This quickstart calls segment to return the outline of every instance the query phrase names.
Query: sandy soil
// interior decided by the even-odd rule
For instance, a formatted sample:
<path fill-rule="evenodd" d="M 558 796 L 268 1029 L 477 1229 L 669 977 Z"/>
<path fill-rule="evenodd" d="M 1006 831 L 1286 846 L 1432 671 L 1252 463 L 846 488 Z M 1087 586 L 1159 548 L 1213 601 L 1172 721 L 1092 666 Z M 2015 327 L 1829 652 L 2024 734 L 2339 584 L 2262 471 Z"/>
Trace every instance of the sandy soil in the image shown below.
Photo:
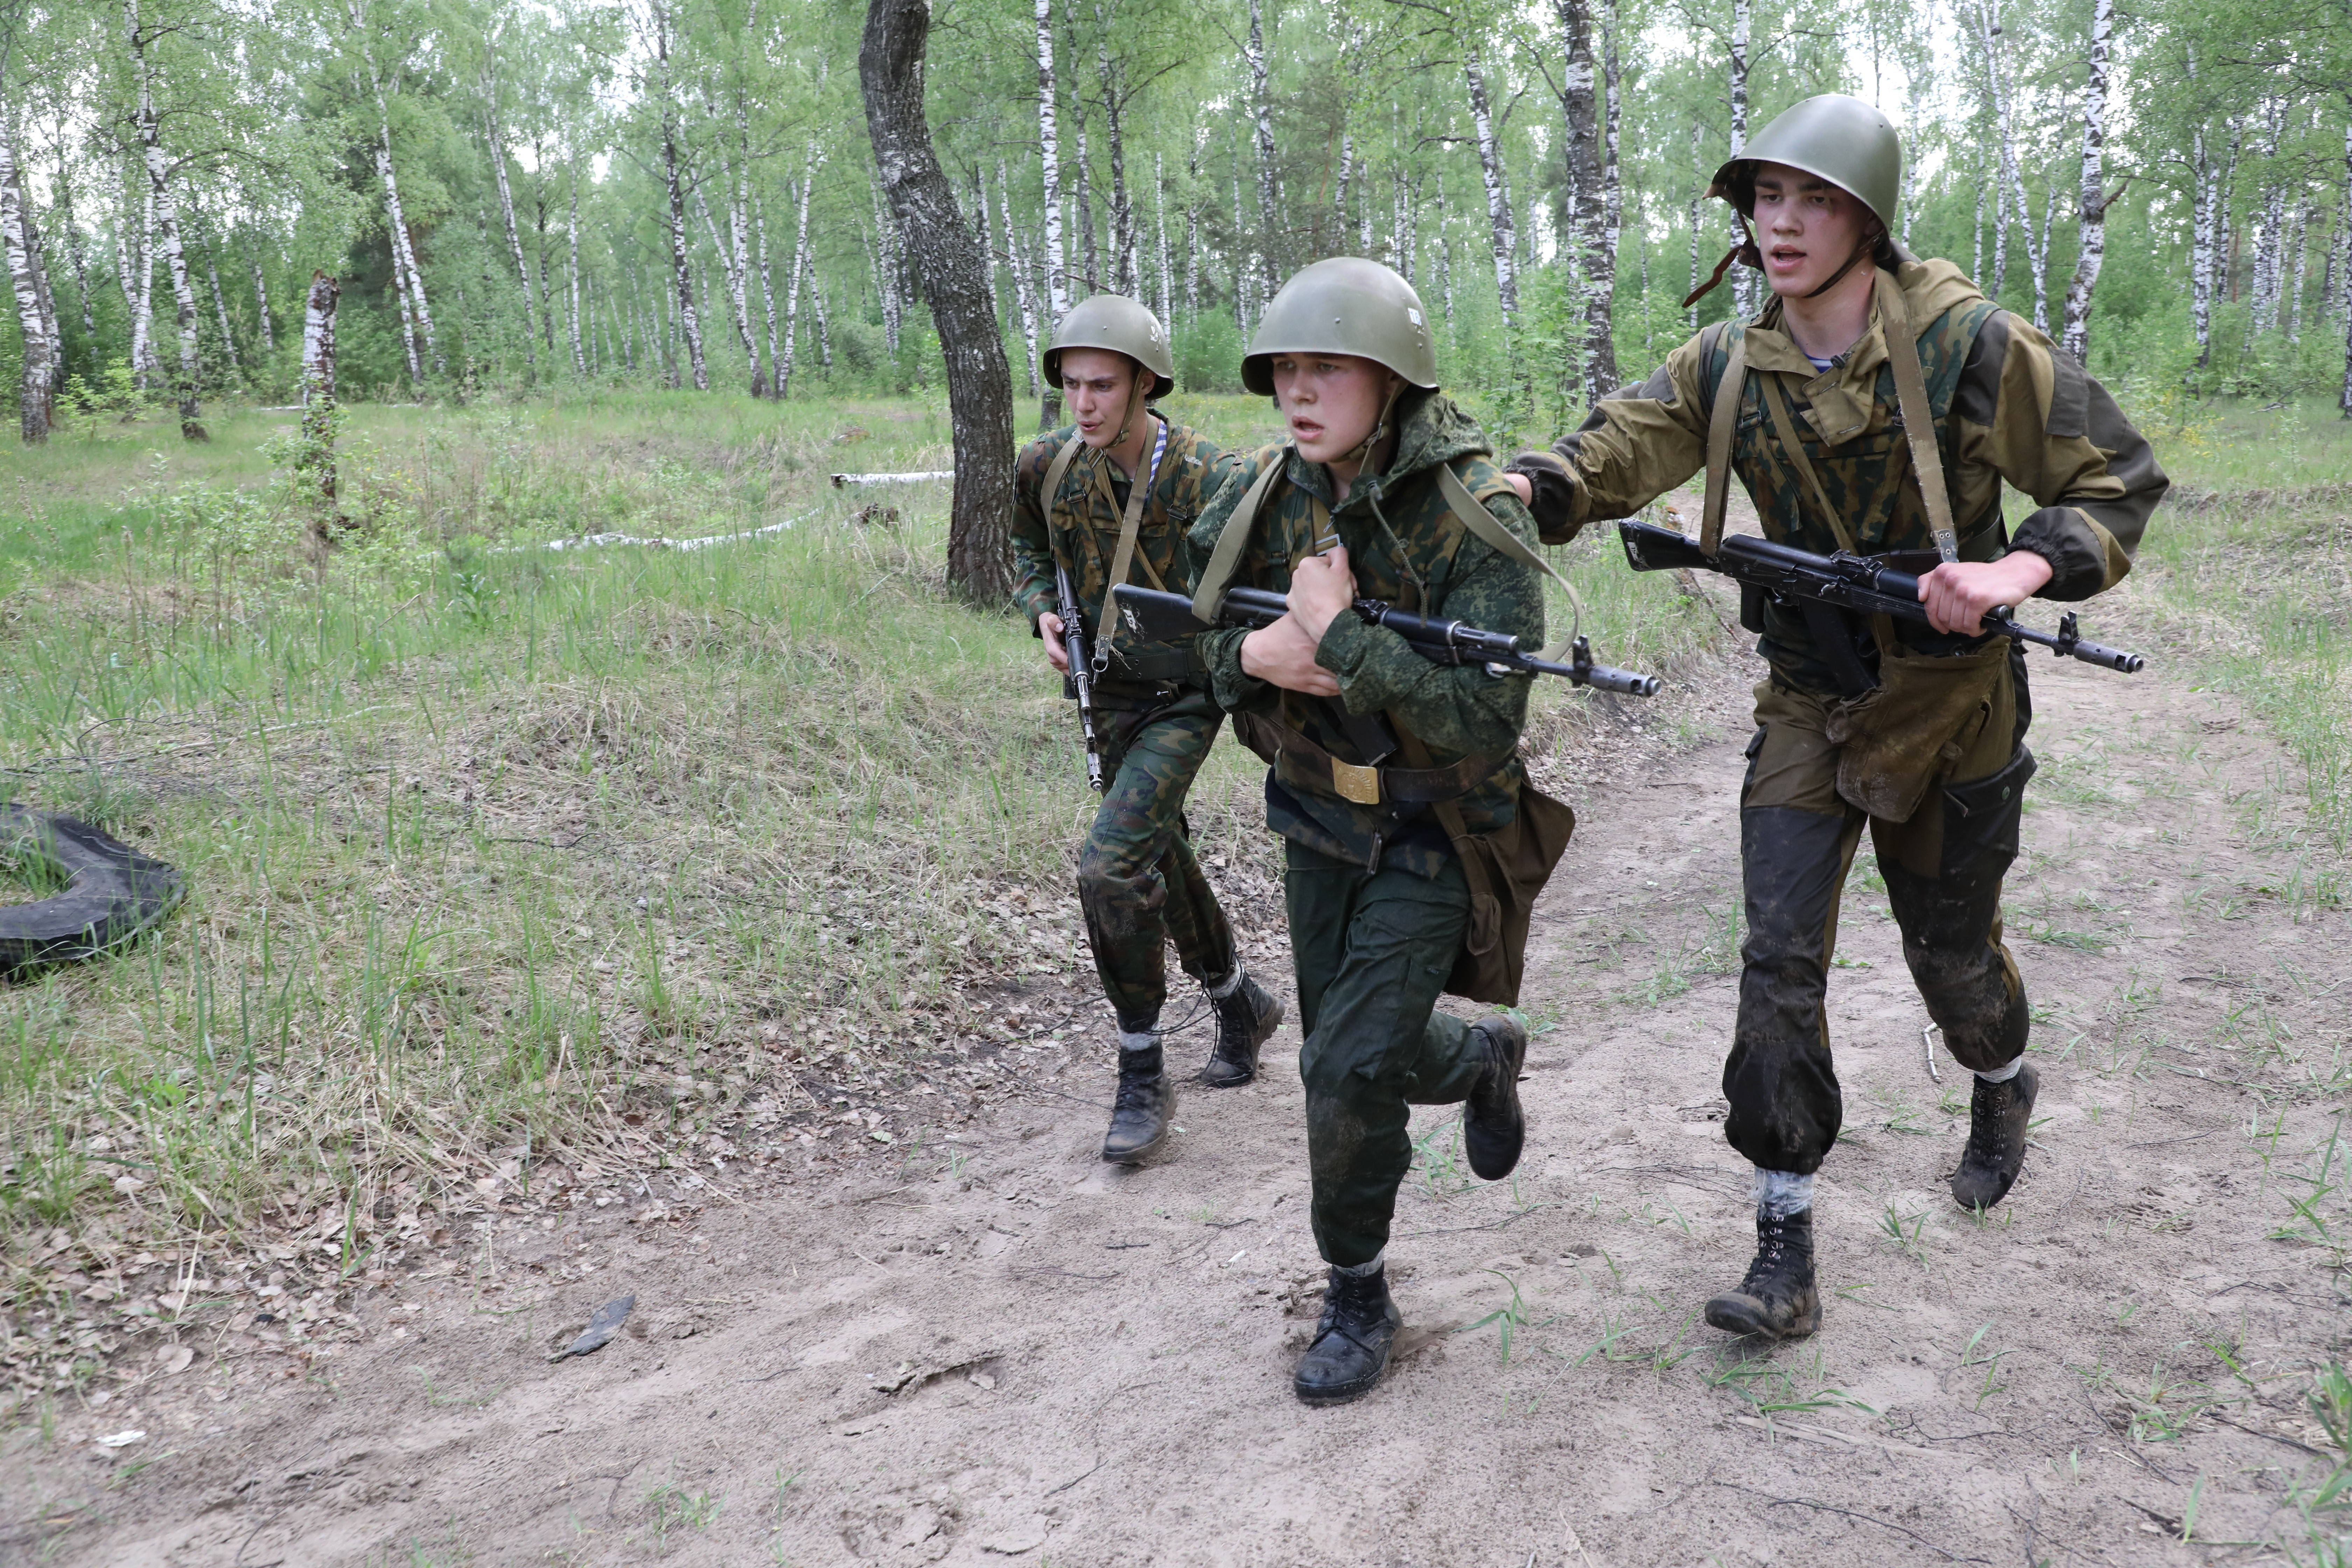
<path fill-rule="evenodd" d="M 1831 1006 L 1850 1125 L 1820 1187 L 1827 1320 L 1816 1340 L 1768 1353 L 1728 1343 L 1695 1317 L 1705 1296 L 1738 1278 L 1752 1243 L 1744 1167 L 1721 1141 L 1717 1073 L 1733 1009 L 1739 669 L 1681 702 L 1706 739 L 1569 785 L 1583 823 L 1542 911 L 1527 1004 L 1540 1027 L 1526 1091 L 1534 1126 L 1517 1179 L 1491 1187 L 1466 1177 L 1451 1110 L 1417 1118 L 1425 1152 L 1401 1203 L 1391 1271 L 1410 1327 L 1392 1376 L 1355 1406 L 1307 1411 L 1287 1392 L 1320 1279 L 1308 1237 L 1294 1028 L 1277 1035 L 1257 1086 L 1185 1098 L 1172 1154 L 1133 1171 L 1097 1160 L 1110 1075 L 1087 1049 L 1015 1103 L 908 1156 L 793 1191 L 704 1193 L 683 1222 L 631 1224 L 677 1191 L 494 1227 L 470 1264 L 360 1293 L 360 1342 L 300 1369 L 247 1314 L 122 1396 L 11 1436 L 0 1470 L 0 1561 L 184 1564 L 637 1563 L 1607 1564 L 2212 1562 L 2219 1542 L 2299 1538 L 2285 1489 L 2325 1468 L 2301 1391 L 2347 1327 L 2338 1252 L 2269 1235 L 2299 1225 L 2295 1199 L 2338 1226 L 2341 1200 L 2312 1196 L 2345 1036 L 2346 915 L 2299 897 L 2315 870 L 2281 837 L 2280 752 L 2224 702 L 2157 671 L 2130 680 L 2041 658 L 2032 666 L 2043 761 L 2009 912 L 2038 1016 L 2039 1145 L 2013 1197 L 1980 1226 L 1942 1192 L 1965 1130 L 1966 1076 L 1929 1056 L 1882 892 L 1853 884 Z M 627 1331 L 592 1357 L 547 1362 L 599 1303 L 635 1293 Z"/>

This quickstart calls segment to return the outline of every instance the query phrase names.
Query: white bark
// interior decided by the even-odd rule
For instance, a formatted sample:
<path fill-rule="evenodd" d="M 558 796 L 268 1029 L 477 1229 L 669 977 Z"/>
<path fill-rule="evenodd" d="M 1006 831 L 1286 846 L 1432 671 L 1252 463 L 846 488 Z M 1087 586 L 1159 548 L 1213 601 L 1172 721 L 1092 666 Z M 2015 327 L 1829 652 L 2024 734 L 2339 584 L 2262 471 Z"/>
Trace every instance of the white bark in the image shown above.
<path fill-rule="evenodd" d="M 786 395 L 796 360 L 798 306 L 807 266 L 808 237 L 814 178 L 817 162 L 815 145 L 812 140 L 799 195 L 799 207 L 794 252 L 784 300 L 784 332 L 775 376 L 776 396 L 781 399 Z"/>
<path fill-rule="evenodd" d="M 1516 237 L 1501 152 L 1478 54 L 1474 48 L 1465 55 L 1465 68 L 1473 110 L 1475 138 L 1492 231 L 1492 248 L 1499 301 L 1507 331 L 1517 330 L 1518 309 L 1516 270 Z"/>
<path fill-rule="evenodd" d="M 1595 50 L 1591 0 L 1555 0 L 1554 9 L 1563 35 L 1562 100 L 1565 135 L 1562 149 L 1567 178 L 1570 315 L 1579 325 L 1575 365 L 1577 384 L 1587 406 L 1594 405 L 1617 382 L 1611 331 L 1615 264 L 1616 166 L 1611 142 L 1612 96 Z"/>
<path fill-rule="evenodd" d="M 2020 194 L 2016 217 L 2030 231 L 2030 215 L 2021 203 L 2021 184 L 2016 178 L 2013 145 L 2008 116 L 2006 84 L 1998 43 L 2000 29 L 1997 0 L 1979 0 L 1979 30 L 1985 67 L 1989 100 L 1996 134 L 1998 163 L 1993 177 L 1994 252 L 1992 284 L 1988 292 L 1997 300 L 2005 287 L 2011 192 L 2014 187 Z"/>
<path fill-rule="evenodd" d="M 53 360 L 56 351 L 55 338 L 46 330 L 26 221 L 27 216 L 12 136 L 0 136 L 0 242 L 5 242 L 6 263 L 23 335 L 20 406 L 22 440 L 29 444 L 47 442 L 53 416 Z"/>
<path fill-rule="evenodd" d="M 1727 89 L 1729 125 L 1729 157 L 1738 158 L 1747 144 L 1749 105 L 1750 49 L 1752 38 L 1753 0 L 1734 0 L 1732 26 L 1727 66 Z M 1731 275 L 1737 315 L 1745 318 L 1754 314 L 1758 307 L 1754 273 L 1736 265 Z M 1745 230 L 1735 216 L 1731 237 L 1732 243 L 1741 243 Z"/>
<path fill-rule="evenodd" d="M 1197 321 L 1199 313 L 1199 287 L 1202 267 L 1199 219 L 1200 187 L 1199 174 L 1199 141 L 1196 136 L 1190 153 L 1187 165 L 1188 185 L 1186 206 L 1186 225 L 1187 232 L 1184 294 L 1187 321 Z"/>
<path fill-rule="evenodd" d="M 2284 183 L 2274 180 L 2265 191 L 2251 282 L 2250 330 L 2256 332 L 2270 330 L 2277 324 L 2285 214 Z M 2264 142 L 2260 155 L 2266 163 L 2275 158 L 2284 129 L 2284 100 L 2274 94 L 2264 102 Z"/>
<path fill-rule="evenodd" d="M 153 205 L 152 231 L 162 248 L 174 291 L 181 363 L 174 392 L 184 439 L 205 439 L 196 397 L 198 369 L 197 313 L 181 237 L 176 201 L 170 182 L 171 167 L 161 144 L 160 125 L 153 105 L 151 69 L 146 52 L 149 40 L 139 22 L 138 0 L 125 0 L 126 30 L 137 84 L 137 127 Z"/>
<path fill-rule="evenodd" d="M 1132 296 L 1141 292 L 1137 222 L 1126 173 L 1120 73 L 1108 52 L 1109 24 L 1097 0 L 1097 51 L 1112 174 L 1111 291 Z"/>
<path fill-rule="evenodd" d="M 151 389 L 162 368 L 153 342 L 152 323 L 152 287 L 154 265 L 155 197 L 145 174 L 142 153 L 138 182 L 142 191 L 141 221 L 135 249 L 136 297 L 131 302 L 132 320 L 131 362 L 137 385 L 143 390 Z"/>
<path fill-rule="evenodd" d="M 1049 0 L 1035 0 L 1034 12 L 1037 43 L 1039 110 L 1045 247 L 1047 331 L 1055 330 L 1070 305 L 1064 230 L 1059 162 L 1060 154 L 1055 119 L 1058 89 L 1055 78 Z"/>
<path fill-rule="evenodd" d="M 879 185 L 873 187 L 877 279 L 881 289 L 881 303 L 887 349 L 894 359 L 898 352 L 902 330 L 903 308 L 895 226 L 884 208 Z"/>
<path fill-rule="evenodd" d="M 1156 150 L 1153 156 L 1154 174 L 1156 246 L 1159 278 L 1159 311 L 1165 328 L 1174 317 L 1172 263 L 1168 234 L 1165 193 L 1164 157 Z"/>
<path fill-rule="evenodd" d="M 651 51 L 656 66 L 655 87 L 659 98 L 663 171 L 667 204 L 667 226 L 677 328 L 687 348 L 694 388 L 699 392 L 710 389 L 699 312 L 694 293 L 679 145 L 678 114 L 670 75 L 671 18 L 666 0 L 654 0 L 647 7 L 651 28 Z M 674 365 L 671 384 L 677 382 Z"/>
<path fill-rule="evenodd" d="M 422 337 L 424 359 L 430 359 L 434 377 L 443 376 L 446 364 L 438 348 L 436 333 L 398 189 L 385 83 L 373 56 L 365 53 L 371 28 L 361 0 L 346 0 L 345 13 L 366 67 L 368 82 L 378 114 L 379 139 L 374 154 L 378 175 L 383 185 L 396 279 L 402 297 L 404 326 Z M 423 381 L 422 367 L 414 336 L 408 344 L 412 381 Z"/>
<path fill-rule="evenodd" d="M 1036 293 L 1027 269 L 1021 264 L 1021 254 L 1016 243 L 1007 175 L 1004 161 L 999 159 L 999 213 L 1008 265 L 1013 279 L 1024 354 L 1029 395 L 1034 396 L 1040 394 Z"/>
<path fill-rule="evenodd" d="M 757 247 L 756 263 L 762 291 L 770 373 L 764 384 L 765 395 L 776 395 L 773 369 L 779 362 L 778 317 L 776 310 L 772 276 L 769 259 L 763 205 L 755 193 L 752 199 Z M 761 384 L 755 376 L 755 386 Z"/>
<path fill-rule="evenodd" d="M 309 462 L 318 482 L 320 497 L 331 512 L 337 501 L 337 474 L 333 451 L 336 392 L 335 310 L 339 297 L 339 281 L 321 271 L 316 271 L 307 300 L 304 321 L 301 386 L 302 406 L 301 430 Z"/>
<path fill-rule="evenodd" d="M 481 79 L 486 102 L 485 131 L 503 222 L 521 289 L 527 380 L 536 382 L 536 328 L 532 319 L 532 279 L 518 228 L 507 168 L 508 153 L 498 121 L 495 79 L 486 65 Z"/>
<path fill-rule="evenodd" d="M 241 364 L 235 343 L 232 324 L 226 304 L 226 297 L 221 287 L 216 261 L 217 238 L 205 249 L 208 280 L 215 305 L 224 356 L 231 371 L 240 370 Z"/>
<path fill-rule="evenodd" d="M 721 281 L 740 345 L 746 353 L 754 380 L 753 395 L 760 395 L 759 379 L 760 361 L 748 314 L 748 260 L 730 252 L 730 244 L 717 226 L 701 187 L 696 187 L 696 206 L 709 238 L 721 261 Z M 728 177 L 723 157 L 721 161 L 721 177 Z"/>
<path fill-rule="evenodd" d="M 577 165 L 575 162 L 569 183 L 569 199 L 567 218 L 568 268 L 568 325 L 570 342 L 576 373 L 583 377 L 588 374 L 581 328 L 581 294 L 578 235 Z"/>
<path fill-rule="evenodd" d="M 1245 54 L 1252 79 L 1252 102 L 1255 123 L 1259 222 L 1258 249 L 1262 299 L 1269 301 L 1280 283 L 1275 243 L 1277 228 L 1277 202 L 1275 146 L 1269 93 L 1267 59 L 1263 33 L 1263 0 L 1249 0 L 1249 27 Z"/>
<path fill-rule="evenodd" d="M 2095 289 L 2103 266 L 2105 239 L 2105 226 L 2108 200 L 2104 183 L 2105 120 L 2115 0 L 2095 0 L 2087 58 L 2087 72 L 2083 101 L 2083 144 L 2079 190 L 2078 260 L 2065 300 L 2063 345 L 2081 363 L 2088 362 L 2088 324 Z"/>
<path fill-rule="evenodd" d="M 264 269 L 257 253 L 251 261 L 260 336 L 265 354 L 275 356 L 274 329 Z"/>
<path fill-rule="evenodd" d="M 2346 352 L 2344 375 L 2339 395 L 2339 410 L 2343 416 L 2352 419 L 2352 257 L 2348 257 L 2340 272 L 2346 337 Z M 2347 191 L 2343 237 L 2347 247 L 2352 247 L 2352 122 L 2347 122 L 2345 155 Z"/>

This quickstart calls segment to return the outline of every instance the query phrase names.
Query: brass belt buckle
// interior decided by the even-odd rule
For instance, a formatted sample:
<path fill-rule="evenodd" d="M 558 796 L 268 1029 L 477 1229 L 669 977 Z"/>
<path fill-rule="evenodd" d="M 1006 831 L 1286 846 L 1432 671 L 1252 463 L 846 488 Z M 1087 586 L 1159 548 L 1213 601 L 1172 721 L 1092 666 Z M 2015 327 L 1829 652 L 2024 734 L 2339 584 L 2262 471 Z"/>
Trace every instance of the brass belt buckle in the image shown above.
<path fill-rule="evenodd" d="M 1365 805 L 1378 805 L 1381 800 L 1380 773 L 1377 767 L 1351 764 L 1334 758 L 1330 762 L 1334 788 L 1340 797 L 1355 804 Z"/>

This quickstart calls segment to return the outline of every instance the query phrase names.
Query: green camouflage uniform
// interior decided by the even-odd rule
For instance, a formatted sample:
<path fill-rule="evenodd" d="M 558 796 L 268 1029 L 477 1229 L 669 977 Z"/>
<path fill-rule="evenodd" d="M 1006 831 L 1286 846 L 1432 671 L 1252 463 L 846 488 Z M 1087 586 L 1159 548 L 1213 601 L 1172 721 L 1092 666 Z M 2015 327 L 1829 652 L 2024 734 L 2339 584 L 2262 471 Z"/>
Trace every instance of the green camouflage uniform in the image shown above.
<path fill-rule="evenodd" d="M 1190 785 L 1213 743 L 1223 716 L 1204 690 L 1190 649 L 1181 643 L 1117 647 L 1095 688 L 1108 787 L 1079 855 L 1079 893 L 1097 970 L 1124 1031 L 1139 1032 L 1155 1025 L 1166 996 L 1166 943 L 1173 940 L 1184 972 L 1207 984 L 1230 975 L 1237 960 L 1231 929 L 1190 847 L 1183 808 Z M 1066 565 L 1085 614 L 1089 654 L 1099 648 L 1108 573 L 1131 485 L 1100 452 L 1082 447 L 1066 472 L 1049 516 L 1038 495 L 1056 455 L 1076 430 L 1073 425 L 1035 438 L 1017 458 L 1012 542 L 1016 572 L 1015 601 L 1032 623 L 1056 607 L 1055 562 Z M 1140 521 L 1129 580 L 1188 594 L 1193 583 L 1183 539 L 1230 465 L 1219 447 L 1172 424 Z"/>
<path fill-rule="evenodd" d="M 1772 668 L 1758 697 L 1741 814 L 1748 933 L 1735 1045 L 1724 1073 L 1728 1140 L 1759 1167 L 1812 1173 L 1838 1134 L 1843 1107 L 1831 1061 L 1824 1002 L 1839 895 L 1866 819 L 1916 983 L 1953 1057 L 1969 1069 L 1994 1070 L 2022 1054 L 2030 1019 L 2021 979 L 2001 937 L 2000 886 L 2017 851 L 2022 790 L 2035 765 L 2022 741 L 2032 715 L 2021 650 L 2011 653 L 1978 714 L 1951 740 L 1939 784 L 1906 822 L 1867 816 L 1839 795 L 1832 720 L 1842 693 L 1814 627 L 1794 608 L 1765 604 L 1759 648 Z M 1775 381 L 1822 487 L 1864 553 L 1936 548 L 1902 425 L 1881 321 L 1822 372 L 1784 333 L 1777 299 L 1754 321 L 1710 327 L 1675 351 L 1646 383 L 1614 393 L 1554 449 L 1567 474 L 1529 464 L 1536 511 L 1549 525 L 1630 516 L 1703 468 L 1707 429 L 1734 333 L 1745 334 L 1748 370 L 1731 460 L 1770 539 L 1826 554 L 1840 544 L 1778 436 L 1762 384 Z M 2036 329 L 1995 306 L 1948 261 L 1903 264 L 1896 275 L 1912 321 L 1963 561 L 1990 562 L 2020 549 L 2045 556 L 2054 572 L 2040 598 L 2083 600 L 2120 581 L 2167 482 L 2144 439 L 2100 385 Z M 1923 623 L 1891 623 L 1903 646 L 1936 657 L 1964 652 L 1985 639 L 1939 634 Z M 1880 657 L 1866 623 L 1850 617 L 1828 625 L 1873 668 Z M 2011 537 L 2000 508 L 2004 481 L 2041 506 Z"/>
<path fill-rule="evenodd" d="M 1300 1060 L 1307 1100 L 1315 1234 L 1326 1260 L 1349 1267 L 1368 1262 L 1386 1245 L 1397 1188 L 1411 1163 L 1408 1104 L 1460 1102 L 1476 1083 L 1485 1064 L 1462 1019 L 1433 1011 L 1463 942 L 1470 899 L 1453 845 L 1424 805 L 1360 805 L 1343 798 L 1286 752 L 1265 781 L 1269 826 L 1286 839 L 1286 897 L 1305 1045 Z M 1278 445 L 1237 466 L 1192 532 L 1193 561 L 1204 566 L 1227 520 L 1267 462 L 1285 460 L 1286 472 L 1264 500 L 1233 584 L 1287 592 L 1293 564 L 1334 534 L 1348 548 L 1358 593 L 1540 643 L 1544 618 L 1540 583 L 1533 570 L 1499 554 L 1453 520 L 1433 472 L 1446 462 L 1504 525 L 1532 544 L 1533 525 L 1493 463 L 1486 436 L 1444 395 L 1408 391 L 1399 404 L 1398 451 L 1384 474 L 1361 478 L 1335 511 L 1328 470 Z M 1494 761 L 1456 803 L 1471 833 L 1490 831 L 1512 821 L 1523 773 L 1517 755 L 1529 683 L 1423 659 L 1397 634 L 1343 613 L 1330 623 L 1316 657 L 1340 682 L 1339 703 L 1278 689 L 1242 670 L 1240 629 L 1204 633 L 1196 640 L 1219 704 L 1231 712 L 1280 721 L 1346 763 L 1364 762 L 1339 714 L 1382 715 L 1418 739 L 1439 768 L 1473 757 Z"/>

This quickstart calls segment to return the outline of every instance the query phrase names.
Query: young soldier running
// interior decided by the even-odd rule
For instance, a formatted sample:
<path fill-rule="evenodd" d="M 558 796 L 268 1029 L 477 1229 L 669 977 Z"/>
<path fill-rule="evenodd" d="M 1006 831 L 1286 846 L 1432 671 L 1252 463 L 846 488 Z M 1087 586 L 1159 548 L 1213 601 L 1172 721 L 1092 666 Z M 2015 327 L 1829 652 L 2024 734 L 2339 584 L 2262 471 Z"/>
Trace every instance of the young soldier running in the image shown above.
<path fill-rule="evenodd" d="M 1154 587 L 1189 593 L 1184 533 L 1219 482 L 1226 459 L 1214 445 L 1165 421 L 1149 405 L 1175 387 L 1167 334 L 1148 309 L 1126 297 L 1099 294 L 1075 306 L 1041 357 L 1045 378 L 1062 388 L 1075 424 L 1034 439 L 1017 458 L 1012 542 L 1019 578 L 1015 593 L 1055 669 L 1068 674 L 1055 572 L 1066 569 L 1086 618 L 1096 706 L 1104 712 L 1106 793 L 1080 853 L 1079 889 L 1091 949 L 1120 1030 L 1119 1077 L 1103 1159 L 1133 1163 L 1163 1142 L 1176 1098 L 1164 1061 L 1160 1021 L 1166 993 L 1165 945 L 1172 939 L 1184 971 L 1208 989 L 1217 1037 L 1202 1080 L 1214 1088 L 1241 1086 L 1255 1078 L 1260 1047 L 1282 1020 L 1281 1005 L 1244 974 L 1229 925 L 1191 849 L 1183 801 L 1223 721 L 1184 646 L 1120 647 L 1103 608 L 1111 585 L 1140 575 Z"/>
<path fill-rule="evenodd" d="M 1497 1181 L 1516 1165 L 1525 1131 L 1516 1088 L 1528 1041 L 1518 1024 L 1499 1014 L 1469 1025 L 1433 1007 L 1464 954 L 1475 902 L 1461 855 L 1527 821 L 1554 829 L 1549 858 L 1566 843 L 1565 809 L 1528 789 L 1517 754 L 1528 682 L 1433 663 L 1349 610 L 1359 593 L 1539 643 L 1544 611 L 1527 514 L 1489 460 L 1487 439 L 1437 388 L 1435 357 L 1419 298 L 1402 278 L 1375 262 L 1339 258 L 1297 273 L 1267 306 L 1243 364 L 1244 384 L 1276 399 L 1290 435 L 1235 468 L 1191 535 L 1203 608 L 1235 584 L 1287 592 L 1289 614 L 1264 629 L 1202 632 L 1196 640 L 1219 704 L 1236 714 L 1236 733 L 1274 764 L 1265 783 L 1268 826 L 1286 839 L 1287 911 L 1301 1013 L 1314 1236 L 1330 1271 L 1318 1336 L 1295 1368 L 1294 1391 L 1309 1405 L 1342 1402 L 1370 1392 L 1383 1373 L 1401 1316 L 1385 1286 L 1384 1256 L 1398 1187 L 1410 1164 L 1409 1105 L 1466 1102 L 1464 1134 L 1472 1170 Z"/>
<path fill-rule="evenodd" d="M 1750 597 L 1742 613 L 1771 669 L 1759 687 L 1740 818 L 1748 934 L 1734 1041 L 1723 1075 L 1728 1142 L 1755 1164 L 1759 1250 L 1742 1283 L 1706 1305 L 1718 1329 L 1774 1338 L 1810 1334 L 1819 1324 L 1811 1208 L 1813 1176 L 1837 1137 L 1843 1114 L 1823 1006 L 1841 891 L 1866 821 L 1913 977 L 1951 1056 L 1975 1074 L 1969 1133 L 1949 1190 L 1977 1212 L 2001 1201 L 2021 1172 L 2038 1081 L 2024 1059 L 2030 1015 L 2019 972 L 2002 940 L 2000 889 L 2017 851 L 2022 791 L 2036 764 L 2022 743 L 2032 714 L 2021 647 L 1978 633 L 1986 613 L 2032 596 L 2077 602 L 2120 581 L 2168 479 L 2107 393 L 2040 331 L 1998 308 L 1948 260 L 1916 260 L 1891 239 L 1900 184 L 1900 143 L 1885 116 L 1854 98 L 1827 94 L 1796 104 L 1717 172 L 1712 186 L 1758 233 L 1728 256 L 1765 273 L 1774 298 L 1754 320 L 1706 328 L 1644 383 L 1605 397 L 1579 431 L 1509 467 L 1548 533 L 1631 514 L 1705 466 L 1704 549 L 1717 547 L 1730 473 L 1748 489 L 1769 538 L 1816 552 L 1930 551 L 1921 590 L 1931 626 Z M 2040 507 L 2010 536 L 2001 517 L 2004 479 Z"/>

